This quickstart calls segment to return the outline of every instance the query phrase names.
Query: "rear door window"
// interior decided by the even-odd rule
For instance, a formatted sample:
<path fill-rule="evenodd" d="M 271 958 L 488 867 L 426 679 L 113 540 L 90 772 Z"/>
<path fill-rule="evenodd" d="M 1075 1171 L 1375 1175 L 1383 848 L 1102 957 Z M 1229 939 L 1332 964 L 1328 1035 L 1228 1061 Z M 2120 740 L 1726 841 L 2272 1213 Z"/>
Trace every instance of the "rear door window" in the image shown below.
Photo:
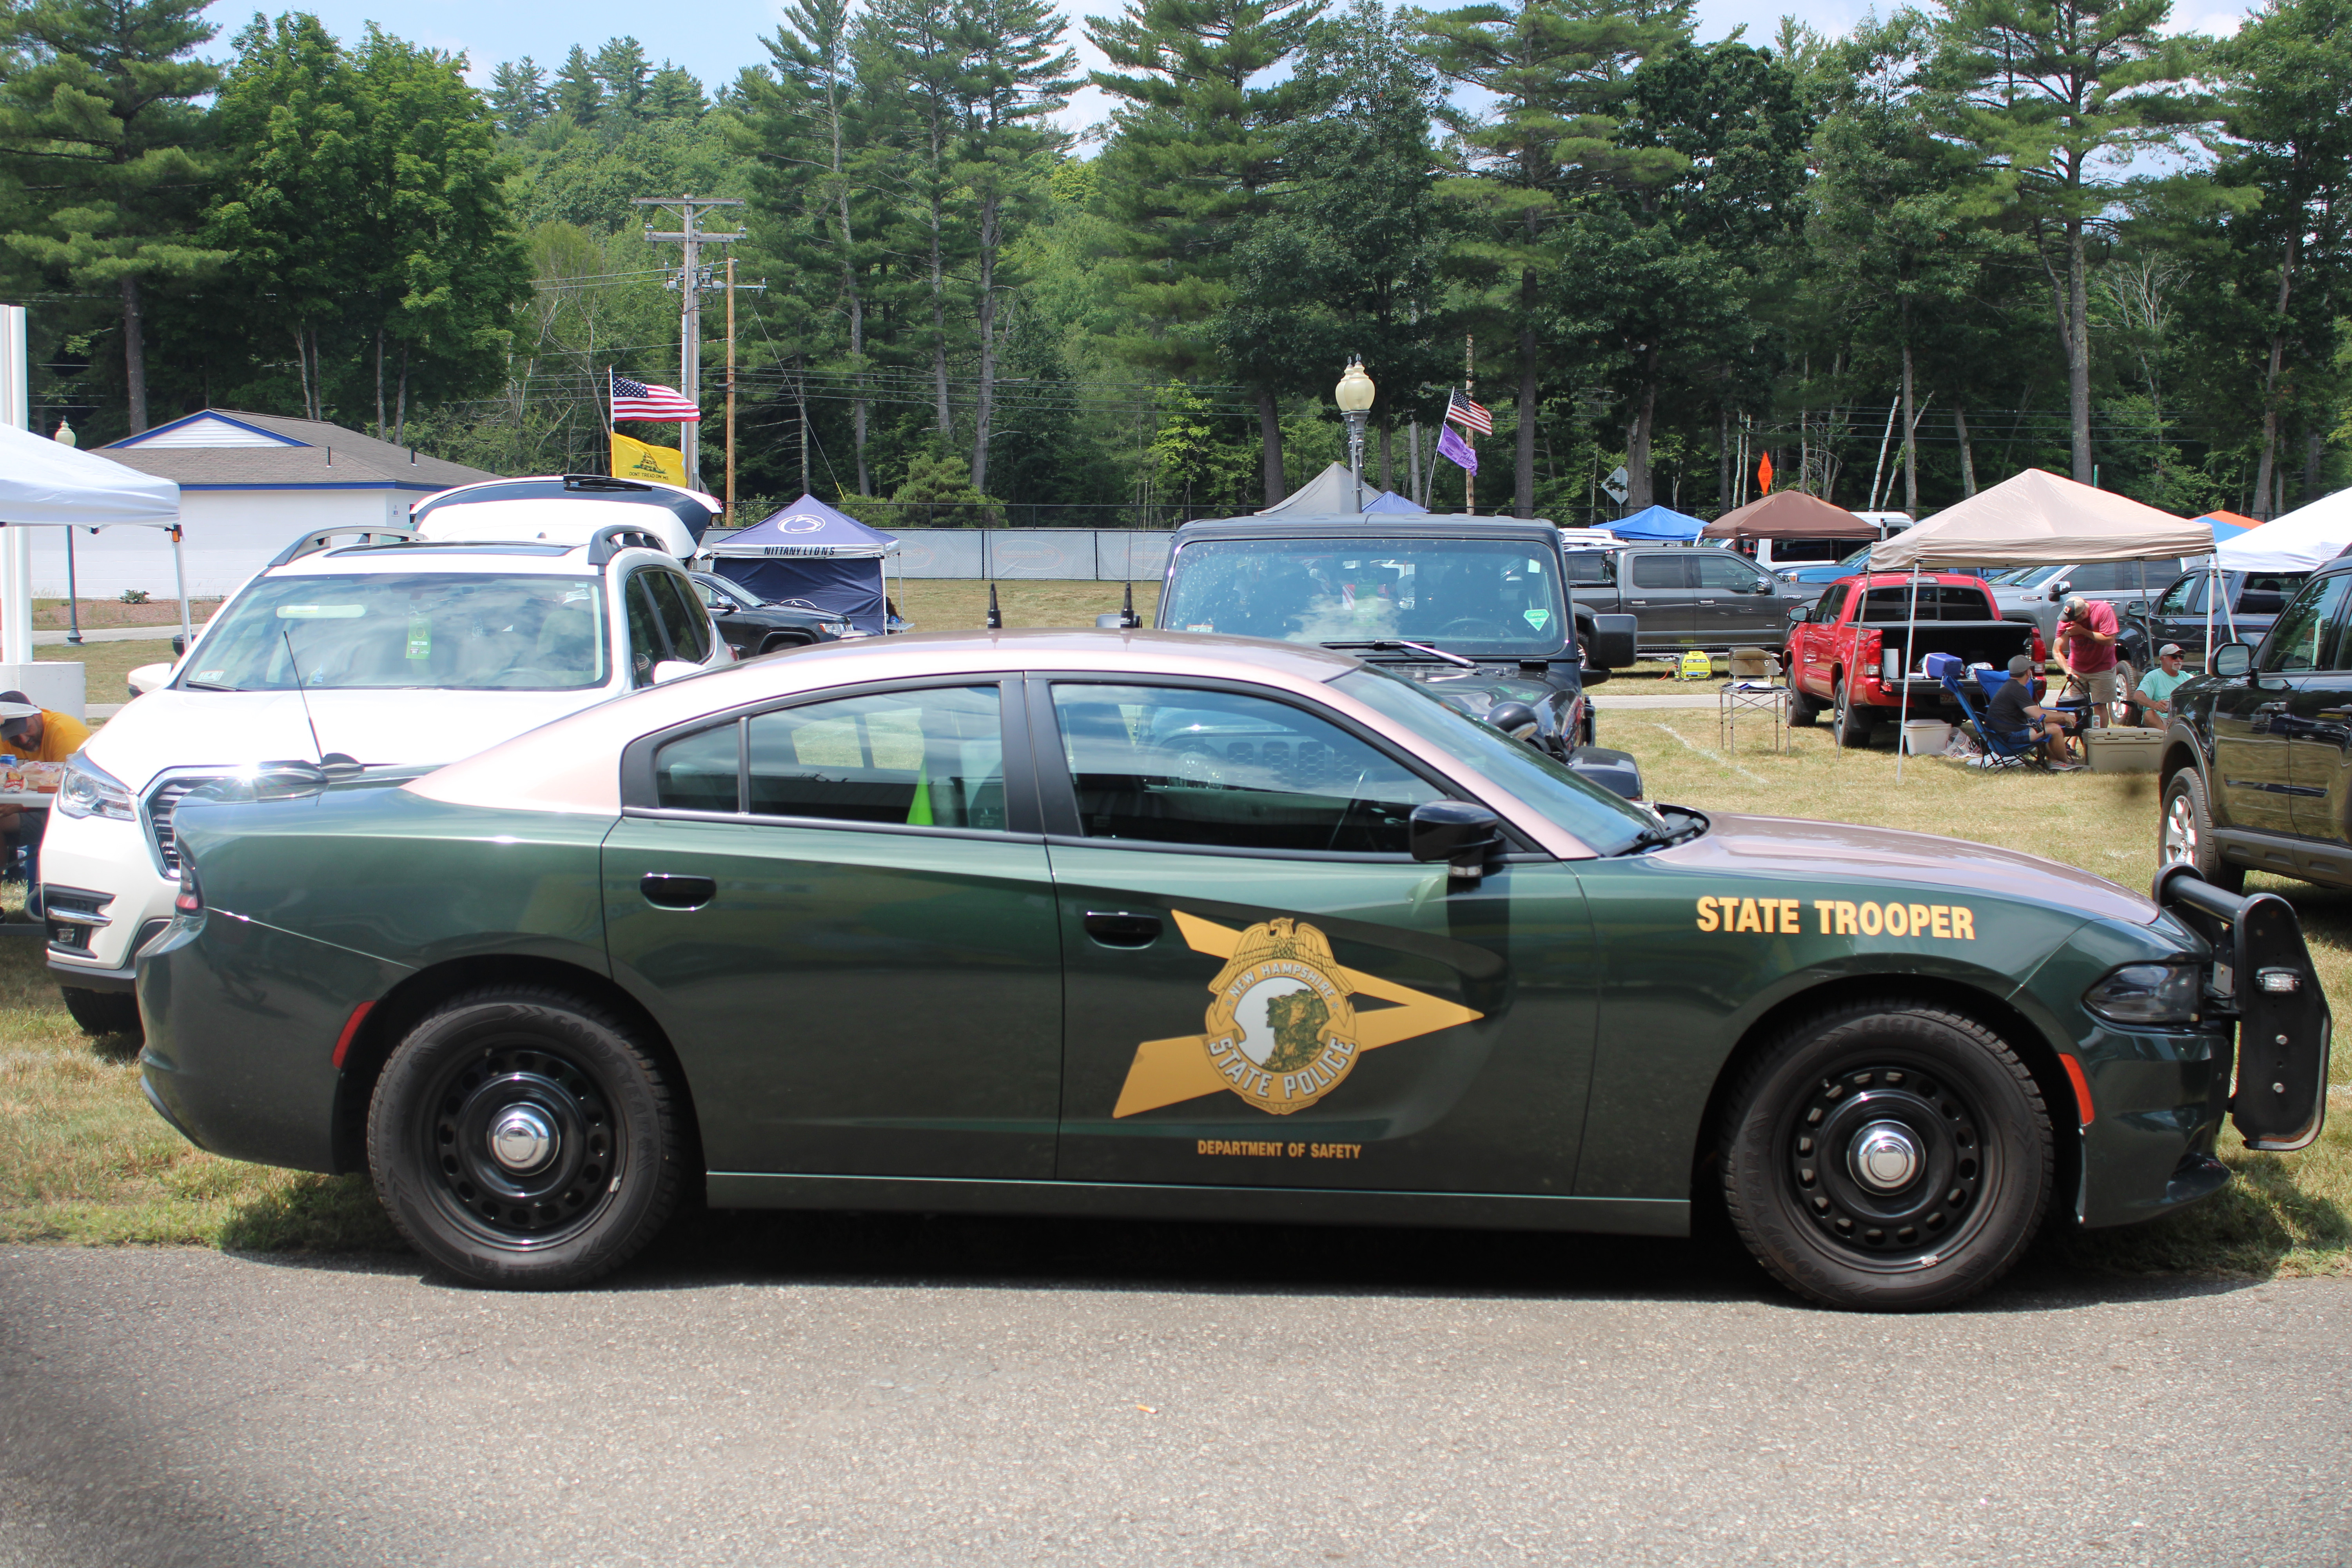
<path fill-rule="evenodd" d="M 711 653 L 708 616 L 688 591 L 687 580 L 676 573 L 647 570 L 640 579 L 646 584 L 667 636 L 673 658 L 691 663 L 703 663 Z"/>
<path fill-rule="evenodd" d="M 1690 563 L 1687 555 L 1661 553 L 1634 556 L 1633 563 L 1633 586 L 1636 588 L 1661 589 L 1681 589 L 1690 585 L 1690 579 L 1686 569 Z"/>
<path fill-rule="evenodd" d="M 1773 581 L 1768 574 L 1739 557 L 1723 552 L 1696 552 L 1696 586 L 1703 590 L 1740 592 L 1754 591 L 1760 585 L 1769 587 Z"/>

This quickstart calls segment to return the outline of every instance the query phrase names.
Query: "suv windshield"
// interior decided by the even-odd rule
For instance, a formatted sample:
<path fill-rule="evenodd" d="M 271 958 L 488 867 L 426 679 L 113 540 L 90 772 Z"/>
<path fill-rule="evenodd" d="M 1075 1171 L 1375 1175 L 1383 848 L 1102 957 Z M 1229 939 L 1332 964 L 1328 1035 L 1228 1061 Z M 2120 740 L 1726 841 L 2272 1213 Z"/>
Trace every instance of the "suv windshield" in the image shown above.
<path fill-rule="evenodd" d="M 1423 642 L 1469 655 L 1504 658 L 1550 655 L 1565 645 L 1566 612 L 1557 556 L 1517 540 L 1427 538 L 1203 540 L 1185 544 L 1177 554 L 1163 626 L 1312 644 L 1354 644 L 1391 638 Z"/>
<path fill-rule="evenodd" d="M 200 689 L 576 689 L 600 686 L 607 679 L 607 638 L 598 580 L 574 576 L 382 574 L 347 576 L 296 575 L 257 581 L 205 631 L 181 684 Z"/>
<path fill-rule="evenodd" d="M 1660 826 L 1656 815 L 1589 782 L 1540 751 L 1465 716 L 1421 686 L 1384 670 L 1368 667 L 1348 672 L 1331 682 L 1333 689 L 1357 699 L 1441 748 L 1454 760 L 1487 778 L 1604 856 L 1623 852 Z"/>

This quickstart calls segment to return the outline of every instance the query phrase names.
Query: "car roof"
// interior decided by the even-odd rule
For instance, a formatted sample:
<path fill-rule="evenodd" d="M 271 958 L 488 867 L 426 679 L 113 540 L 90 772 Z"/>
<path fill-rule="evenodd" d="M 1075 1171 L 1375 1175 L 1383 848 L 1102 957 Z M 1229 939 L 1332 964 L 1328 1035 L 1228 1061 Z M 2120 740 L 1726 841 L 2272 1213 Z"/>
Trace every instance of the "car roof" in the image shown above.
<path fill-rule="evenodd" d="M 1198 539 L 1264 539 L 1470 537 L 1489 534 L 1506 537 L 1557 539 L 1558 530 L 1548 521 L 1460 514 L 1402 514 L 1390 513 L 1276 519 L 1253 516 L 1197 521 L 1181 525 L 1174 533 L 1177 543 Z"/>
<path fill-rule="evenodd" d="M 331 576 L 384 574 L 475 575 L 493 574 L 597 578 L 614 567 L 633 563 L 629 558 L 678 564 L 664 552 L 636 545 L 616 553 L 608 566 L 590 565 L 588 545 L 569 546 L 534 542 L 415 542 L 348 545 L 312 552 L 269 570 L 271 576 L 313 575 Z"/>

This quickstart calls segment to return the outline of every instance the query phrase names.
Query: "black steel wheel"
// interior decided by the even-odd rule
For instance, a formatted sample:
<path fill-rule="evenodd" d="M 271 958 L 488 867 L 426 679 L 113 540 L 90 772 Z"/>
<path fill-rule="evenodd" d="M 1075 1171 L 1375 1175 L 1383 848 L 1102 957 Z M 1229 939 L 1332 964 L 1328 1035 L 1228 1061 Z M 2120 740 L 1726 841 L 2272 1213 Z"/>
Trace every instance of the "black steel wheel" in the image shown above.
<path fill-rule="evenodd" d="M 2206 783 L 2192 766 L 2178 773 L 2167 786 L 2159 819 L 2158 865 L 2186 864 L 2193 868 L 2200 879 L 2232 895 L 2242 891 L 2246 869 L 2225 859 L 2214 826 Z"/>
<path fill-rule="evenodd" d="M 100 991 L 84 987 L 60 986 L 61 996 L 70 1016 L 84 1034 L 94 1037 L 122 1035 L 143 1037 L 143 1027 L 135 994 L 129 991 Z"/>
<path fill-rule="evenodd" d="M 1832 722 L 1833 734 L 1839 745 L 1846 747 L 1867 746 L 1871 735 L 1871 722 L 1866 710 L 1857 708 L 1850 700 L 1848 684 L 1842 678 L 1834 687 Z"/>
<path fill-rule="evenodd" d="M 668 1087 L 651 1056 L 615 1018 L 560 991 L 499 987 L 454 997 L 416 1025 L 388 1061 L 371 1102 L 368 1143 L 371 1170 L 380 1198 L 403 1235 L 436 1266 L 468 1283 L 504 1289 L 561 1289 L 583 1284 L 619 1266 L 653 1237 L 673 1210 L 680 1184 L 681 1137 Z"/>
<path fill-rule="evenodd" d="M 1796 1026 L 1759 1055 L 1737 1084 L 1719 1149 L 1724 1196 L 1734 1228 L 1760 1264 L 1790 1288 L 1822 1304 L 1849 1310 L 1910 1310 L 1948 1307 L 1990 1284 L 2012 1267 L 2042 1226 L 2054 1174 L 2054 1137 L 2043 1099 L 2030 1071 L 1997 1035 L 1975 1020 L 1937 1008 L 1882 1001 L 1844 1007 Z"/>

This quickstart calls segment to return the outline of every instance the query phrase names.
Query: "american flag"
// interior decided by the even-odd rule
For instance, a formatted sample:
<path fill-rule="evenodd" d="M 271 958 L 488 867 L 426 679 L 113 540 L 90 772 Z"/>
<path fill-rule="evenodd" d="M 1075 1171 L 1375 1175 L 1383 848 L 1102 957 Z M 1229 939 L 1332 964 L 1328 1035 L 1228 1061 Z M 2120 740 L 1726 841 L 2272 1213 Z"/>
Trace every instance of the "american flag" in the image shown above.
<path fill-rule="evenodd" d="M 611 413 L 614 420 L 698 422 L 701 416 L 698 406 L 673 387 L 638 382 L 610 372 Z"/>
<path fill-rule="evenodd" d="M 1493 429 L 1491 415 L 1485 406 L 1474 401 L 1458 389 L 1449 393 L 1449 405 L 1444 416 L 1445 419 L 1482 434 L 1491 434 Z"/>

